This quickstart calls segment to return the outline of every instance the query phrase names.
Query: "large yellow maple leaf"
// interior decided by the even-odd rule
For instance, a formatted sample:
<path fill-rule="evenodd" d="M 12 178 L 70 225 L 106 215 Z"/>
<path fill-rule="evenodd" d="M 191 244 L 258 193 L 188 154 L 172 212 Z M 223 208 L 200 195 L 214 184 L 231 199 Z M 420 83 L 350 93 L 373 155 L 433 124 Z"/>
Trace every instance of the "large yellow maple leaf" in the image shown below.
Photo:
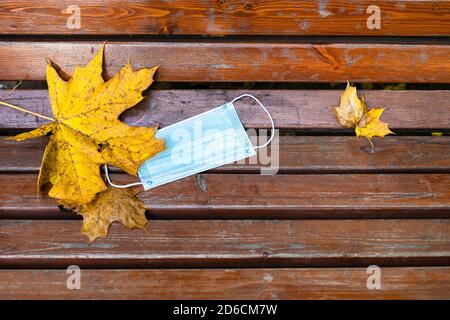
<path fill-rule="evenodd" d="M 340 103 L 339 107 L 334 107 L 333 110 L 339 123 L 346 128 L 354 128 L 357 138 L 361 136 L 366 137 L 371 144 L 371 139 L 375 136 L 384 137 L 385 135 L 393 133 L 388 127 L 388 123 L 381 121 L 380 117 L 384 110 L 381 108 L 369 110 L 362 96 L 361 100 L 358 96 L 356 88 L 347 83 L 347 87 L 340 97 Z"/>
<path fill-rule="evenodd" d="M 156 68 L 145 68 L 134 72 L 128 62 L 114 77 L 105 82 L 102 77 L 102 67 L 104 46 L 103 44 L 93 59 L 84 67 L 77 67 L 68 82 L 63 80 L 53 66 L 49 63 L 46 70 L 49 94 L 55 121 L 28 132 L 12 137 L 18 141 L 51 133 L 50 139 L 43 156 L 38 182 L 38 190 L 46 183 L 52 184 L 48 194 L 70 209 L 90 203 L 98 193 L 108 189 L 100 174 L 100 165 L 108 164 L 120 167 L 129 174 L 136 175 L 139 167 L 147 159 L 164 149 L 164 142 L 154 138 L 156 128 L 135 127 L 129 126 L 119 120 L 118 116 L 126 110 L 134 106 L 143 99 L 142 92 L 151 85 Z"/>

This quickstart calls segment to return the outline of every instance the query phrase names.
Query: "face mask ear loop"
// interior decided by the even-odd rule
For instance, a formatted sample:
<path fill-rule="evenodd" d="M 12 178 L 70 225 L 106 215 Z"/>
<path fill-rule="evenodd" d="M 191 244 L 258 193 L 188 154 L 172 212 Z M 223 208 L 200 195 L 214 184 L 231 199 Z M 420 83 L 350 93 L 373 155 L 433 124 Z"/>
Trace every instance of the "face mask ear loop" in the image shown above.
<path fill-rule="evenodd" d="M 143 185 L 143 183 L 141 182 L 132 183 L 124 185 L 118 185 L 111 182 L 108 170 L 108 167 L 105 163 L 104 167 L 106 179 L 109 185 L 116 188 L 127 188 L 139 185 Z"/>
<path fill-rule="evenodd" d="M 232 104 L 236 101 L 244 97 L 249 97 L 255 100 L 259 105 L 266 113 L 268 116 L 271 123 L 271 135 L 269 140 L 264 144 L 260 146 L 255 146 L 254 149 L 258 149 L 263 148 L 270 144 L 270 143 L 273 139 L 275 134 L 275 128 L 273 119 L 271 115 L 267 109 L 265 107 L 257 98 L 250 94 L 243 94 L 233 99 L 230 103 Z"/>

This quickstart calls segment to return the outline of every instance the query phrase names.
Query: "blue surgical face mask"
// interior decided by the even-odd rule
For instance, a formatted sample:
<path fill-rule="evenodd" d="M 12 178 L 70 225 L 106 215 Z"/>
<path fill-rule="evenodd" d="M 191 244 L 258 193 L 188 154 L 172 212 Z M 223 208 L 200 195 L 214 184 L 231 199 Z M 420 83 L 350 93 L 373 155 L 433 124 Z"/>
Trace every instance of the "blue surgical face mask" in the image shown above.
<path fill-rule="evenodd" d="M 269 113 L 259 100 L 249 94 L 245 94 L 236 98 L 232 101 L 203 113 L 166 127 L 157 131 L 155 137 L 164 140 L 166 149 L 151 158 L 141 165 L 138 173 L 141 183 L 135 183 L 123 186 L 111 183 L 105 166 L 107 180 L 113 187 L 127 187 L 142 184 L 146 190 L 220 166 L 234 162 L 255 155 L 255 149 L 267 146 L 273 138 L 274 132 L 274 126 L 273 121 Z M 271 138 L 262 146 L 253 147 L 249 138 L 238 116 L 233 103 L 244 96 L 252 97 L 263 109 L 269 116 L 272 126 Z"/>

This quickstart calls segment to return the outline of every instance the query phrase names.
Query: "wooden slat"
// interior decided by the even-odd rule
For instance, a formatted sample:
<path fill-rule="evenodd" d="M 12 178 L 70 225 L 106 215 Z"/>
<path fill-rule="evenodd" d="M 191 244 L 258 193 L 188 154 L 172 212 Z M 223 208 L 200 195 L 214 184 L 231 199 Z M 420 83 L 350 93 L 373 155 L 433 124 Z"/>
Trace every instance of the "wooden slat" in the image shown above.
<path fill-rule="evenodd" d="M 106 70 L 109 75 L 116 73 L 130 58 L 135 68 L 161 65 L 156 77 L 160 81 L 287 81 L 310 82 L 342 82 L 349 79 L 356 82 L 450 82 L 450 45 L 428 44 L 321 43 L 209 42 L 108 42 L 106 49 Z M 84 65 L 91 59 L 101 40 L 90 42 L 0 41 L 0 80 L 45 80 L 45 58 L 49 58 L 58 64 L 65 70 L 71 72 L 76 65 Z"/>
<path fill-rule="evenodd" d="M 6 34 L 162 34 L 255 35 L 408 35 L 415 36 L 438 35 L 450 35 L 450 5 L 448 1 L 378 0 L 345 1 L 333 0 L 329 1 L 265 0 L 255 2 L 231 1 L 221 1 L 181 0 L 168 2 L 160 0 L 154 0 L 145 2 L 136 0 L 110 0 L 97 3 L 87 0 L 75 1 L 46 0 L 37 2 L 33 1 L 2 1 L 0 8 L 0 33 Z M 79 5 L 81 12 L 81 22 L 80 29 L 69 29 L 66 22 L 70 14 L 62 11 L 67 7 L 74 4 Z M 378 5 L 381 16 L 381 28 L 370 30 L 367 26 L 367 19 L 371 14 L 366 12 L 370 5 Z"/>
<path fill-rule="evenodd" d="M 409 218 L 418 217 L 428 218 L 437 217 L 450 217 L 450 174 L 354 174 L 350 175 L 334 174 L 266 175 L 244 174 L 201 174 L 193 176 L 140 193 L 139 196 L 150 210 L 150 217 L 166 219 L 171 218 L 183 219 L 198 218 L 214 219 L 223 218 L 359 218 L 385 217 Z M 63 218 L 53 199 L 43 195 L 36 197 L 36 183 L 37 175 L 21 174 L 1 174 L 0 179 L 0 217 L 7 218 Z M 138 178 L 120 174 L 112 175 L 113 182 L 130 183 Z"/>
<path fill-rule="evenodd" d="M 34 268 L 61 267 L 76 264 L 82 267 L 140 267 L 151 268 L 184 267 L 248 267 L 365 266 L 376 264 L 382 266 L 399 266 L 426 265 L 441 266 L 450 264 L 450 220 L 366 220 L 206 220 L 151 221 L 146 230 L 127 231 L 123 226 L 113 225 L 107 240 L 99 240 L 89 244 L 80 232 L 81 221 L 0 220 L 0 267 Z"/>
<path fill-rule="evenodd" d="M 392 136 L 382 139 L 375 139 L 375 148 L 371 148 L 368 142 L 364 139 L 357 140 L 353 137 L 341 136 L 279 136 L 279 146 L 273 145 L 267 150 L 259 151 L 258 156 L 241 162 L 216 168 L 209 171 L 216 173 L 259 173 L 263 172 L 282 173 L 364 173 L 368 172 L 413 173 L 423 173 L 427 172 L 440 173 L 450 173 L 450 137 L 446 136 L 439 137 L 425 136 Z M 7 173 L 37 173 L 41 163 L 42 157 L 48 138 L 40 138 L 18 142 L 8 140 L 0 135 L 0 172 Z M 121 172 L 112 166 L 111 171 Z"/>
<path fill-rule="evenodd" d="M 211 299 L 365 299 L 450 299 L 450 267 L 417 267 L 415 268 L 381 268 L 381 289 L 367 289 L 367 268 L 361 268 L 249 269 L 241 269 L 141 270 L 81 270 L 81 290 L 67 290 L 67 273 L 63 270 L 0 270 L 0 299 L 7 299 Z"/>
<path fill-rule="evenodd" d="M 163 127 L 193 116 L 230 101 L 235 97 L 244 93 L 251 93 L 262 101 L 271 113 L 277 128 L 284 129 L 342 129 L 330 108 L 339 105 L 340 90 L 198 90 L 150 90 L 146 99 L 139 105 L 126 112 L 123 117 L 128 124 L 142 126 L 159 125 Z M 450 129 L 450 90 L 412 91 L 362 90 L 358 93 L 364 97 L 370 108 L 386 108 L 381 119 L 389 124 L 392 129 Z M 5 101 L 51 117 L 51 110 L 47 90 L 15 90 Z M 48 122 L 39 118 L 0 105 L 0 129 L 34 128 Z M 243 99 L 234 103 L 245 128 L 265 128 L 270 127 L 270 123 L 263 111 L 249 99 Z M 5 96 L 9 91 L 0 89 L 0 97 Z"/>

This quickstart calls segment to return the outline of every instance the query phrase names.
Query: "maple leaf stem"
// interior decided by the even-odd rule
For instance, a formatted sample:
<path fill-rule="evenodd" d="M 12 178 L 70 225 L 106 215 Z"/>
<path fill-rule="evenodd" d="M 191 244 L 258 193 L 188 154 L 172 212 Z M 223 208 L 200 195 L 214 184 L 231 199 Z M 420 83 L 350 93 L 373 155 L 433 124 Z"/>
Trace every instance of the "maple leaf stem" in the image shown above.
<path fill-rule="evenodd" d="M 56 120 L 50 117 L 45 116 L 41 114 L 33 112 L 11 104 L 1 101 L 0 100 L 0 104 L 6 106 L 23 112 L 28 113 L 41 118 L 54 122 Z"/>
<path fill-rule="evenodd" d="M 366 137 L 366 138 L 370 144 L 373 150 L 374 146 L 374 145 L 372 141 L 370 140 L 372 139 L 370 139 Z"/>
<path fill-rule="evenodd" d="M 15 85 L 17 86 L 13 86 L 15 87 L 11 89 L 5 96 L 0 99 L 0 101 L 3 101 L 4 100 L 14 92 L 22 83 L 22 81 L 21 81 L 17 84 Z"/>

